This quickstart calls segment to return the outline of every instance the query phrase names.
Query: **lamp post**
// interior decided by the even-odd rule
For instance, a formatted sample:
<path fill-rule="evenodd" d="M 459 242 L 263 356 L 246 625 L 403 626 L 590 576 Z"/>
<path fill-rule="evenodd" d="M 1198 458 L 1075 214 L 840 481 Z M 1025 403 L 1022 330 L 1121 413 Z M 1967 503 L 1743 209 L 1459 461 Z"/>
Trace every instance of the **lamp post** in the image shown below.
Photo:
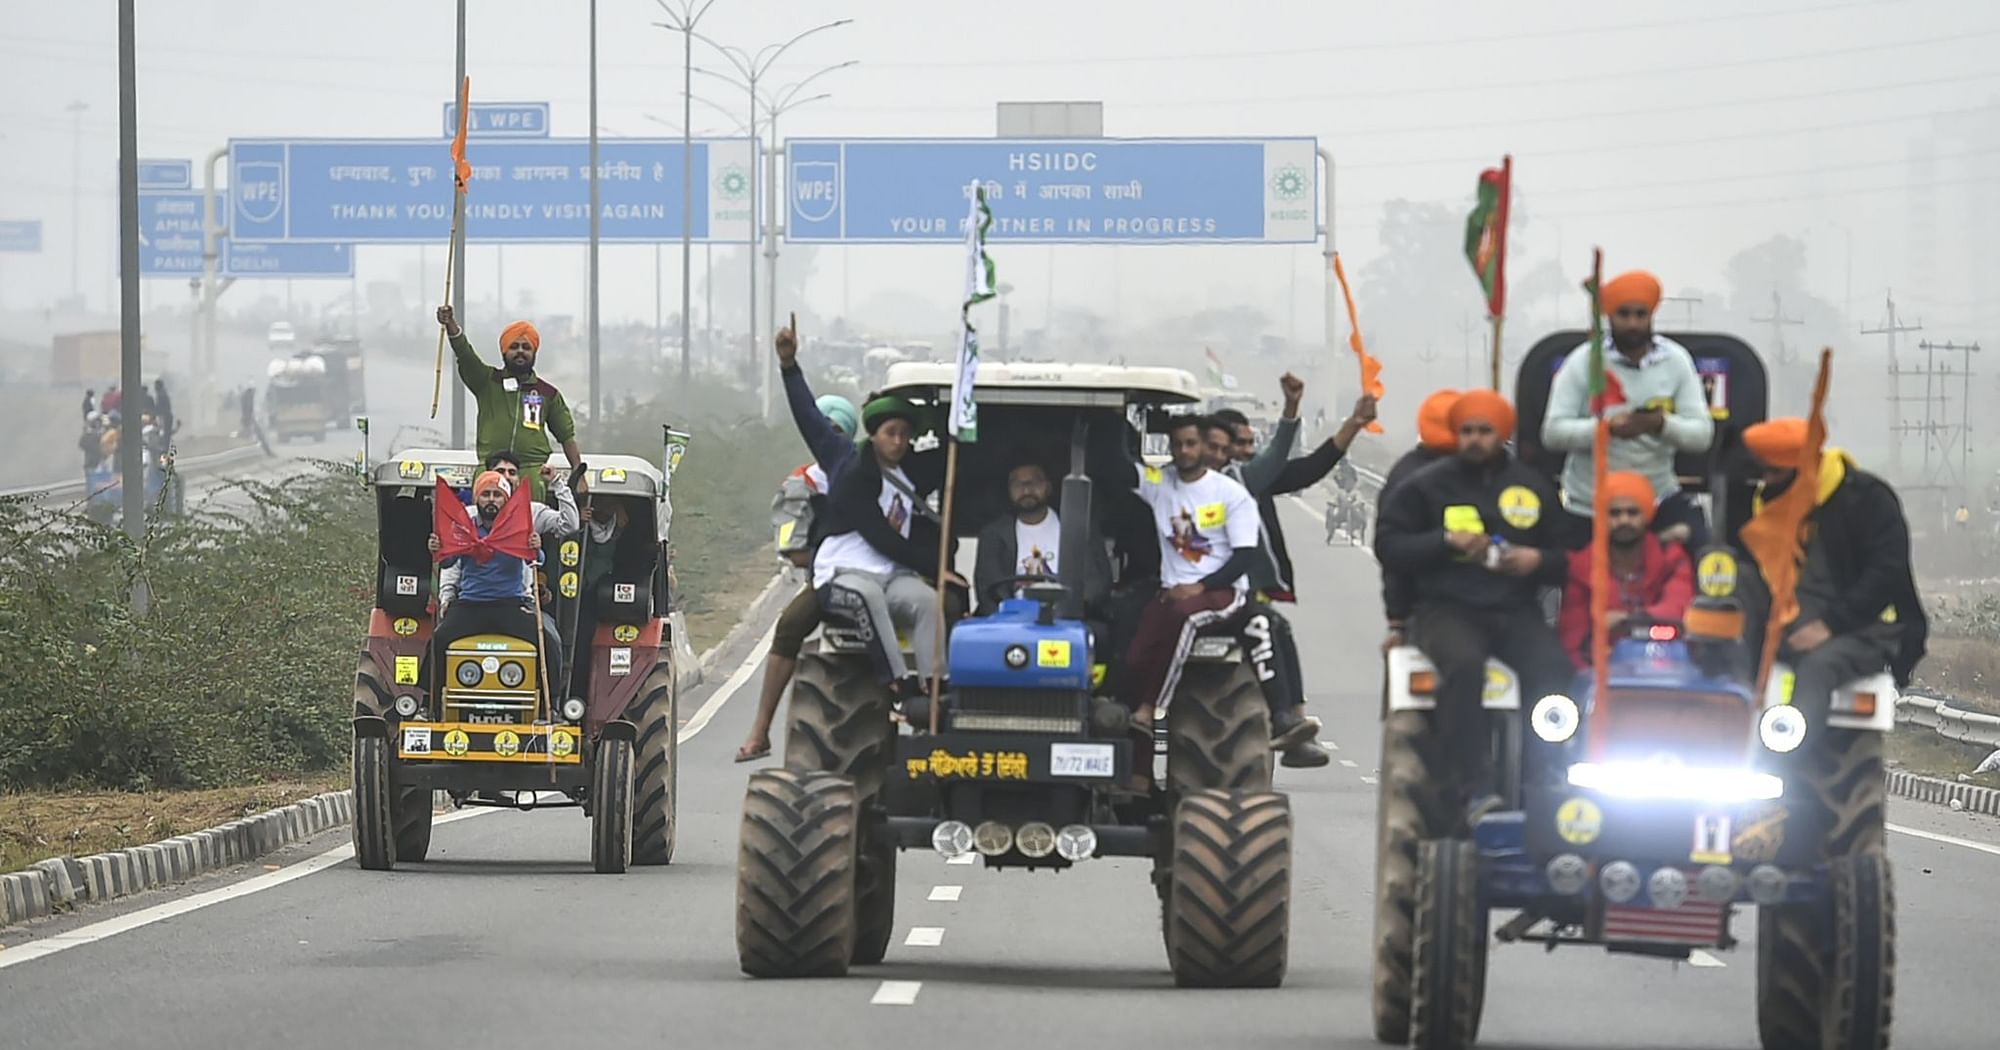
<path fill-rule="evenodd" d="M 690 346 L 691 250 L 693 179 L 691 119 L 692 93 L 692 45 L 697 26 L 716 0 L 683 0 L 677 8 L 665 0 L 657 0 L 668 20 L 655 25 L 683 34 L 683 114 L 681 125 L 683 144 L 683 210 L 681 234 L 682 258 L 681 348 L 681 377 L 684 388 L 691 380 Z"/>

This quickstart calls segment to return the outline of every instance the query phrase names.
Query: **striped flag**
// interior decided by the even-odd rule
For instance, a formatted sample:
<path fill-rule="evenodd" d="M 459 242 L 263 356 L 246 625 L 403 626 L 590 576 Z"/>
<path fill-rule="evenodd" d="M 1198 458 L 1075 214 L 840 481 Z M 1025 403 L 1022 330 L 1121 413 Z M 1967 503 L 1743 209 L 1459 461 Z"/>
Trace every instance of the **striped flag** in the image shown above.
<path fill-rule="evenodd" d="M 1221 359 L 1211 347 L 1204 347 L 1204 351 L 1207 361 L 1209 379 L 1212 385 L 1219 388 L 1226 386 L 1227 377 Z"/>
<path fill-rule="evenodd" d="M 1477 202 L 1467 221 L 1464 249 L 1466 257 L 1481 285 L 1486 300 L 1489 317 L 1504 316 L 1506 291 L 1505 274 L 1506 239 L 1511 195 L 1511 155 L 1507 155 L 1499 169 L 1485 169 L 1480 175 L 1477 190 Z"/>
<path fill-rule="evenodd" d="M 974 395 L 979 364 L 979 351 L 976 330 L 969 318 L 972 306 L 995 297 L 994 264 L 985 251 L 987 233 L 992 223 L 992 214 L 987 204 L 983 186 L 976 180 L 967 186 L 968 213 L 964 223 L 966 253 L 965 291 L 961 311 L 961 337 L 951 398 L 949 432 L 959 442 L 975 442 L 977 438 L 977 407 Z"/>

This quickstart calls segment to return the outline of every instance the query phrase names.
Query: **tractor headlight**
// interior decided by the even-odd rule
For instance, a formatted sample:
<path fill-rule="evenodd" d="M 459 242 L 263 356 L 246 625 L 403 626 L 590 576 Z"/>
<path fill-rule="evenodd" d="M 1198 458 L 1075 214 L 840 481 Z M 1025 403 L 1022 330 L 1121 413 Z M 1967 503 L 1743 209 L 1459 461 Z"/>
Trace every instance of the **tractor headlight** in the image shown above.
<path fill-rule="evenodd" d="M 943 821 L 933 829 L 932 844 L 935 851 L 947 859 L 969 854 L 973 851 L 974 843 L 973 829 L 963 822 L 954 820 Z"/>
<path fill-rule="evenodd" d="M 1057 834 L 1055 848 L 1059 856 L 1073 863 L 1089 858 L 1095 854 L 1098 843 L 1097 836 L 1093 829 L 1085 825 L 1073 824 L 1063 827 Z"/>
<path fill-rule="evenodd" d="M 561 712 L 564 719 L 570 722 L 581 722 L 586 712 L 586 703 L 582 698 L 572 697 L 565 700 L 562 705 Z"/>
<path fill-rule="evenodd" d="M 525 678 L 525 668 L 519 663 L 512 660 L 501 664 L 498 674 L 501 683 L 508 688 L 515 688 L 521 685 Z"/>
<path fill-rule="evenodd" d="M 1013 846 L 1013 830 L 997 821 L 987 820 L 976 826 L 974 833 L 974 842 L 976 850 L 981 854 L 987 856 L 997 856 L 1007 853 Z"/>
<path fill-rule="evenodd" d="M 1557 744 L 1567 741 L 1575 735 L 1580 723 L 1580 712 L 1577 704 L 1572 698 L 1558 693 L 1542 697 L 1535 705 L 1531 713 L 1531 725 L 1536 736 L 1548 743 Z"/>
<path fill-rule="evenodd" d="M 394 704 L 394 708 L 399 717 L 407 719 L 413 717 L 418 713 L 419 703 L 416 697 L 411 695 L 405 695 L 397 698 Z"/>
<path fill-rule="evenodd" d="M 470 688 L 479 685 L 484 677 L 484 672 L 479 662 L 472 660 L 466 660 L 458 665 L 455 674 L 460 685 Z"/>
<path fill-rule="evenodd" d="M 1038 859 L 1050 855 L 1055 849 L 1056 832 L 1048 823 L 1033 821 L 1021 826 L 1015 836 L 1015 845 L 1027 857 Z"/>
<path fill-rule="evenodd" d="M 1763 744 L 1772 752 L 1783 754 L 1796 750 L 1803 742 L 1807 729 L 1806 719 L 1796 707 L 1787 704 L 1774 706 L 1766 710 L 1759 720 L 1759 736 Z"/>

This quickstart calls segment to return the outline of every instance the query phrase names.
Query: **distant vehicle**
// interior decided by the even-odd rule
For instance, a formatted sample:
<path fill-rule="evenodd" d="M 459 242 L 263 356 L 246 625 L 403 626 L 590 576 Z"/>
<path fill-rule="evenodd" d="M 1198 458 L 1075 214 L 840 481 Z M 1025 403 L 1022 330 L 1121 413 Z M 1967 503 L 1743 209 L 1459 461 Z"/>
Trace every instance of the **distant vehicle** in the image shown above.
<path fill-rule="evenodd" d="M 328 340 L 290 357 L 272 361 L 267 370 L 268 386 L 265 402 L 269 430 L 281 441 L 301 436 L 324 442 L 328 428 L 343 425 L 350 416 L 366 414 L 362 361 L 358 344 L 351 340 Z"/>
<path fill-rule="evenodd" d="M 292 325 L 288 322 L 280 321 L 271 324 L 267 332 L 267 344 L 271 350 L 290 354 L 296 345 L 297 337 Z"/>

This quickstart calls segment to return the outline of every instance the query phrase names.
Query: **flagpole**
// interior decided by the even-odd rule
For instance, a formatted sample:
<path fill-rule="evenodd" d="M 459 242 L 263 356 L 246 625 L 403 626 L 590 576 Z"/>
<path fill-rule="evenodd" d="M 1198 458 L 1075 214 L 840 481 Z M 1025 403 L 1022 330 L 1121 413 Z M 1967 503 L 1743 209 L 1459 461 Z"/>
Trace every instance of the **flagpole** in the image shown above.
<path fill-rule="evenodd" d="M 967 186 L 968 208 L 965 230 L 968 251 L 965 294 L 961 308 L 961 332 L 948 412 L 943 429 L 948 446 L 942 505 L 936 595 L 938 623 L 930 688 L 929 733 L 937 734 L 942 686 L 947 652 L 946 581 L 951 572 L 950 553 L 952 539 L 959 444 L 977 440 L 976 387 L 979 361 L 976 331 L 969 320 L 971 307 L 994 296 L 996 286 L 992 263 L 985 253 L 985 241 L 992 219 L 983 187 L 976 179 Z"/>
<path fill-rule="evenodd" d="M 1610 718 L 1610 706 L 1606 701 L 1611 647 L 1608 624 L 1610 581 L 1608 462 L 1608 453 L 1611 436 L 1607 407 L 1601 300 L 1602 249 L 1595 249 L 1589 287 L 1591 310 L 1591 366 L 1592 410 L 1596 418 L 1592 449 L 1594 482 L 1591 545 L 1591 593 L 1593 700 L 1598 715 L 1592 719 L 1592 738 L 1602 740 Z"/>
<path fill-rule="evenodd" d="M 440 325 L 438 337 L 434 370 L 434 386 L 429 418 L 436 420 L 440 404 L 446 333 L 444 327 Z M 456 260 L 457 236 L 456 220 L 454 225 L 447 254 L 443 301 L 446 305 L 452 302 L 454 265 Z M 455 318 L 462 325 L 464 320 Z"/>
<path fill-rule="evenodd" d="M 454 207 L 448 250 L 443 303 L 453 304 L 454 277 L 458 271 L 458 254 L 461 230 L 465 212 L 464 201 L 471 170 L 465 159 L 464 150 L 469 124 L 469 76 L 463 76 L 463 56 L 461 51 L 460 62 L 461 72 L 457 111 L 458 127 L 451 146 L 454 193 Z M 440 326 L 434 369 L 434 384 L 430 418 L 437 419 L 441 395 L 442 373 L 446 336 L 444 327 Z M 461 49 L 463 42 L 463 23 L 464 5 L 462 0 L 460 6 Z M 454 318 L 463 329 L 463 318 Z"/>
<path fill-rule="evenodd" d="M 1491 327 L 1491 350 L 1490 354 L 1491 388 L 1498 393 L 1502 390 L 1502 336 L 1504 315 L 1494 315 L 1490 317 Z"/>
<path fill-rule="evenodd" d="M 952 536 L 959 443 L 955 438 L 947 437 L 947 462 L 942 502 L 937 581 L 935 595 L 938 628 L 935 635 L 933 673 L 929 684 L 930 696 L 928 732 L 934 736 L 939 730 L 939 713 L 948 624 L 946 594 L 946 579 L 950 569 L 950 547 Z"/>

